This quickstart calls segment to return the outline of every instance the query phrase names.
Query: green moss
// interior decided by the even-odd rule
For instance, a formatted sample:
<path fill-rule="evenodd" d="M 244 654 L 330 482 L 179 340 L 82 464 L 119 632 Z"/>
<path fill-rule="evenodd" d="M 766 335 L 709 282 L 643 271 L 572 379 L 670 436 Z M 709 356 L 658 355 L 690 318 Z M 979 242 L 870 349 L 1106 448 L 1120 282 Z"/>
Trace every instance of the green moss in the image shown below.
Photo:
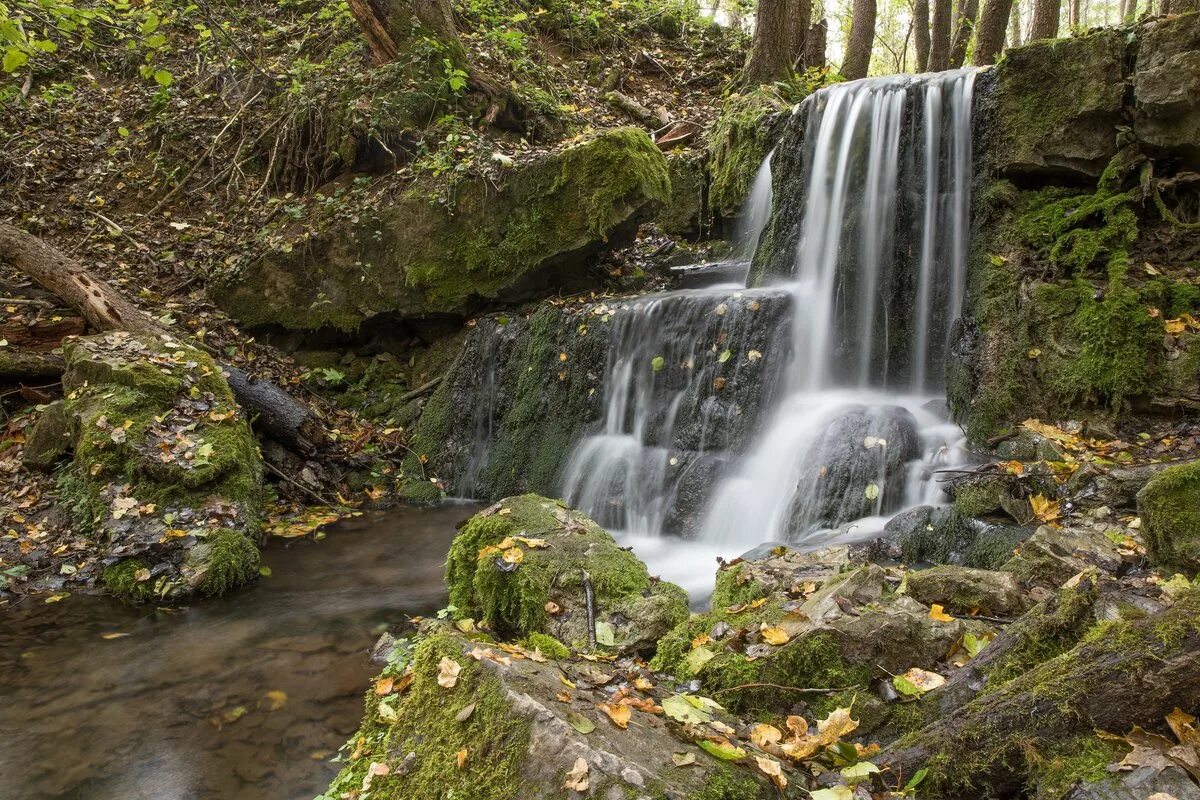
<path fill-rule="evenodd" d="M 582 595 L 583 571 L 589 575 L 597 608 L 612 609 L 632 597 L 638 597 L 650 588 L 650 577 L 644 565 L 633 554 L 617 546 L 610 536 L 592 521 L 545 498 L 530 494 L 502 500 L 503 513 L 474 516 L 454 538 L 447 560 L 447 583 L 451 603 L 462 616 L 475 616 L 503 635 L 519 636 L 546 629 L 547 620 L 546 604 L 553 593 Z M 549 548 L 523 548 L 523 561 L 511 572 L 494 567 L 494 555 L 480 560 L 479 551 L 514 536 L 547 538 Z"/>
<path fill-rule="evenodd" d="M 153 590 L 154 582 L 149 580 L 139 581 L 136 576 L 138 572 L 149 569 L 150 565 L 139 558 L 129 558 L 118 562 L 105 568 L 100 578 L 106 589 L 115 596 L 136 603 L 150 602 L 156 598 Z"/>
<path fill-rule="evenodd" d="M 988 687 L 997 687 L 1033 668 L 1062 654 L 1074 647 L 1095 624 L 1093 609 L 1098 594 L 1094 581 L 1085 581 L 1078 586 L 1060 591 L 1053 605 L 1039 604 L 1008 629 L 1008 634 L 1017 638 L 1018 642 L 1005 656 L 990 665 L 985 672 Z"/>
<path fill-rule="evenodd" d="M 708 134 L 707 145 L 711 154 L 709 168 L 711 177 L 708 199 L 710 210 L 725 216 L 736 214 L 747 196 L 755 174 L 770 149 L 771 143 L 765 119 L 768 115 L 787 108 L 787 103 L 773 90 L 762 86 L 742 94 L 734 94 L 725 99 L 721 112 Z"/>
<path fill-rule="evenodd" d="M 965 517 L 977 517 L 997 511 L 1000 507 L 1000 486 L 993 482 L 973 482 L 953 489 L 954 507 L 957 512 Z"/>
<path fill-rule="evenodd" d="M 1084 735 L 1062 742 L 1053 743 L 1046 751 L 1037 752 L 1033 764 L 1033 789 L 1040 800 L 1061 800 L 1079 782 L 1100 782 L 1116 780 L 1116 776 L 1108 770 L 1109 766 L 1123 757 L 1126 748 L 1092 735 Z"/>
<path fill-rule="evenodd" d="M 228 529 L 220 529 L 209 533 L 204 542 L 193 549 L 189 557 L 200 562 L 205 574 L 197 590 L 208 596 L 216 596 L 256 579 L 259 571 L 260 559 L 258 547 L 243 533 Z"/>
<path fill-rule="evenodd" d="M 416 505 L 438 505 L 444 498 L 444 494 L 438 485 L 428 480 L 410 479 L 401 482 L 396 491 L 397 498 L 403 502 Z"/>
<path fill-rule="evenodd" d="M 685 800 L 761 800 L 766 797 L 770 797 L 774 794 L 762 784 L 723 765 L 711 773 L 702 788 L 687 795 Z"/>
<path fill-rule="evenodd" d="M 571 651 L 557 639 L 549 635 L 537 632 L 532 632 L 520 643 L 528 649 L 540 651 L 546 657 L 553 660 L 562 660 L 570 657 Z"/>
<path fill-rule="evenodd" d="M 712 608 L 717 609 L 746 604 L 767 595 L 763 586 L 753 579 L 748 578 L 745 562 L 740 562 L 731 566 L 723 567 L 717 571 L 715 587 L 712 596 Z"/>
<path fill-rule="evenodd" d="M 521 767 L 528 754 L 529 721 L 514 713 L 498 677 L 474 659 L 464 655 L 460 639 L 448 633 L 436 633 L 423 640 L 415 649 L 412 664 L 414 679 L 406 694 L 383 699 L 368 691 L 363 726 L 345 747 L 352 755 L 324 796 L 337 799 L 342 792 L 360 790 L 370 764 L 384 762 L 393 767 L 390 775 L 373 777 L 370 794 L 379 800 L 398 800 L 402 798 L 488 798 L 492 800 L 516 800 L 527 795 L 521 776 Z M 449 690 L 436 683 L 442 658 L 454 660 L 461 667 L 456 685 Z M 397 717 L 392 723 L 380 715 L 380 704 L 388 704 Z M 397 768 L 409 752 L 417 754 L 410 768 L 403 772 Z M 470 754 L 462 769 L 454 768 L 458 751 L 467 750 Z M 465 721 L 459 722 L 455 716 L 470 703 L 475 709 Z"/>
<path fill-rule="evenodd" d="M 1169 569 L 1177 569 L 1193 575 L 1200 571 L 1200 460 L 1165 469 L 1154 477 L 1138 494 L 1138 503 L 1149 555 L 1156 565 Z"/>

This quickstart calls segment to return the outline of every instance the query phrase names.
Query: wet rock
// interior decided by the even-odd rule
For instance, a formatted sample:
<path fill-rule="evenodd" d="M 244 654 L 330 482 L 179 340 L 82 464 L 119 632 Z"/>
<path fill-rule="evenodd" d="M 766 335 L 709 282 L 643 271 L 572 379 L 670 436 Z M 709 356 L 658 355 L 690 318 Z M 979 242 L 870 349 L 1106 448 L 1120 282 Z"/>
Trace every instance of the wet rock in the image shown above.
<path fill-rule="evenodd" d="M 1107 507 L 1118 509 L 1135 509 L 1137 504 L 1137 495 L 1149 481 L 1169 466 L 1164 464 L 1146 464 L 1130 467 L 1117 467 L 1105 470 L 1086 465 L 1075 472 L 1067 482 L 1066 488 L 1073 502 L 1078 503 L 1090 501 L 1103 503 Z"/>
<path fill-rule="evenodd" d="M 670 197 L 654 218 L 661 231 L 670 234 L 688 233 L 696 228 L 704 211 L 704 202 L 707 180 L 703 160 L 703 153 L 698 150 L 687 150 L 680 152 L 668 154 L 666 158 L 671 187 Z"/>
<path fill-rule="evenodd" d="M 1064 800 L 1200 800 L 1200 790 L 1183 769 L 1174 765 L 1162 768 L 1146 766 L 1134 769 L 1129 772 L 1118 772 L 1113 777 L 1096 781 L 1080 782 L 1065 795 Z"/>
<path fill-rule="evenodd" d="M 804 455 L 806 461 L 791 512 L 791 527 L 796 533 L 823 527 L 833 527 L 895 506 L 903 497 L 905 472 L 908 462 L 919 456 L 919 440 L 914 417 L 904 408 L 887 406 L 877 407 L 858 406 L 848 409 L 834 418 Z"/>
<path fill-rule="evenodd" d="M 1200 459 L 1164 470 L 1152 479 L 1137 495 L 1138 508 L 1144 526 L 1147 548 L 1152 561 L 1161 567 L 1181 570 L 1190 575 L 1200 571 Z"/>
<path fill-rule="evenodd" d="M 619 652 L 651 652 L 657 639 L 687 617 L 687 595 L 676 585 L 653 579 L 635 555 L 617 546 L 610 536 L 592 520 L 553 501 L 533 494 L 506 499 L 470 518 L 453 541 L 447 563 L 447 580 L 451 602 L 460 617 L 472 619 L 501 635 L 516 637 L 543 632 L 574 648 L 589 646 L 588 607 L 589 586 L 596 623 L 595 638 L 598 645 Z"/>
<path fill-rule="evenodd" d="M 1172 18 L 1156 20 L 1145 27 L 1141 32 L 1133 81 L 1135 105 L 1134 130 L 1137 137 L 1154 147 L 1185 157 L 1193 167 L 1200 166 L 1200 17 L 1186 14 Z"/>
<path fill-rule="evenodd" d="M 713 608 L 723 608 L 749 602 L 778 593 L 803 594 L 806 588 L 811 592 L 847 567 L 862 561 L 861 557 L 854 557 L 851 547 L 843 545 L 802 552 L 782 543 L 765 543 L 745 553 L 732 563 L 718 569 L 712 601 Z"/>
<path fill-rule="evenodd" d="M 49 470 L 70 450 L 72 438 L 70 421 L 64 402 L 60 400 L 50 404 L 39 416 L 29 435 L 22 453 L 22 462 L 32 469 Z"/>
<path fill-rule="evenodd" d="M 579 667 L 534 660 L 521 651 L 471 641 L 454 630 L 433 628 L 416 647 L 409 668 L 399 665 L 384 671 L 387 694 L 371 694 L 360 730 L 351 739 L 349 757 L 325 796 L 338 797 L 369 785 L 371 797 L 386 800 L 451 796 L 495 800 L 514 800 L 573 797 L 618 798 L 664 797 L 677 798 L 726 797 L 769 800 L 776 792 L 752 766 L 724 762 L 707 754 L 661 714 L 631 707 L 628 729 L 619 728 L 596 706 L 613 701 L 619 689 L 654 706 L 670 694 L 656 688 L 648 695 L 632 687 L 624 673 L 611 668 L 602 676 Z M 572 769 L 577 780 L 586 776 L 586 787 L 580 794 L 563 788 Z M 679 768 L 672 757 L 676 753 L 692 755 L 695 764 Z M 575 677 L 576 687 L 565 692 L 563 675 Z"/>
<path fill-rule="evenodd" d="M 1043 525 L 1026 541 L 1020 545 L 1015 556 L 1001 568 L 1005 571 L 1010 572 L 1028 585 L 1055 590 L 1075 575 L 1087 569 L 1097 569 L 1115 576 L 1122 574 L 1127 568 L 1126 559 L 1112 540 L 1106 536 L 1102 525 L 1090 526 L 1079 524 L 1063 528 L 1057 528 Z"/>
<path fill-rule="evenodd" d="M 948 609 L 962 614 L 977 613 L 1002 616 L 1017 616 L 1033 604 L 1020 588 L 1016 579 L 1011 573 L 947 565 L 911 572 L 906 576 L 905 583 L 907 594 L 926 605 L 939 604 Z"/>
<path fill-rule="evenodd" d="M 1041 41 L 1006 51 L 1005 58 L 996 69 L 994 93 L 981 99 L 988 121 L 986 157 L 992 171 L 1008 176 L 1097 177 L 1116 151 L 1116 126 L 1123 124 L 1124 74 L 1124 43 L 1118 31 L 1106 30 L 1084 36 Z"/>
<path fill-rule="evenodd" d="M 867 564 L 860 568 L 828 580 L 818 591 L 805 601 L 799 612 L 815 623 L 827 622 L 846 616 L 852 609 L 875 602 L 882 596 L 886 584 L 884 570 L 875 564 Z"/>
<path fill-rule="evenodd" d="M 72 461 L 58 475 L 58 502 L 68 510 L 76 526 L 91 535 L 107 564 L 102 580 L 109 591 L 135 601 L 178 601 L 196 594 L 215 595 L 256 578 L 258 573 L 258 528 L 262 497 L 262 464 L 254 438 L 216 364 L 206 353 L 172 338 L 116 332 L 73 340 L 65 348 L 64 407 L 72 433 Z"/>
<path fill-rule="evenodd" d="M 644 132 L 631 128 L 619 128 L 510 171 L 498 189 L 486 178 L 473 179 L 456 185 L 453 205 L 436 201 L 441 187 L 422 185 L 399 197 L 386 209 L 362 214 L 286 252 L 276 252 L 209 289 L 219 305 L 245 325 L 278 325 L 291 330 L 313 330 L 328 326 L 350 331 L 381 315 L 413 317 L 471 313 L 487 303 L 515 301 L 594 285 L 589 270 L 592 255 L 629 237 L 671 192 L 666 159 Z"/>
<path fill-rule="evenodd" d="M 909 563 L 957 564 L 969 567 L 992 569 L 1004 563 L 1011 557 L 1013 549 L 1033 532 L 1027 528 L 996 524 L 966 517 L 955 508 L 920 506 L 902 512 L 891 519 L 885 527 L 884 535 L 867 544 L 867 555 L 874 560 L 889 560 Z"/>

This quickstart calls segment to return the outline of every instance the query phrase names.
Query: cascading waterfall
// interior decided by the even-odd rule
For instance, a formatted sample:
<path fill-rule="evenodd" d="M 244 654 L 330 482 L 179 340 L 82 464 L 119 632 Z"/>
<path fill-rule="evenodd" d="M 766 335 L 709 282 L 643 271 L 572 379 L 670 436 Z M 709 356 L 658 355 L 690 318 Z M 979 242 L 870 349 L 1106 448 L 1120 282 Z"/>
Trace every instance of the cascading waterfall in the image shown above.
<path fill-rule="evenodd" d="M 974 71 L 964 70 L 919 77 L 900 76 L 852 82 L 824 89 L 805 100 L 803 216 L 792 275 L 783 287 L 793 295 L 793 356 L 787 381 L 790 390 L 739 467 L 720 484 L 705 520 L 702 539 L 750 546 L 766 540 L 794 541 L 930 499 L 929 475 L 937 465 L 954 459 L 959 432 L 938 413 L 942 366 L 952 322 L 962 305 L 971 178 L 970 116 Z M 860 521 L 857 533 L 862 536 L 879 526 Z"/>

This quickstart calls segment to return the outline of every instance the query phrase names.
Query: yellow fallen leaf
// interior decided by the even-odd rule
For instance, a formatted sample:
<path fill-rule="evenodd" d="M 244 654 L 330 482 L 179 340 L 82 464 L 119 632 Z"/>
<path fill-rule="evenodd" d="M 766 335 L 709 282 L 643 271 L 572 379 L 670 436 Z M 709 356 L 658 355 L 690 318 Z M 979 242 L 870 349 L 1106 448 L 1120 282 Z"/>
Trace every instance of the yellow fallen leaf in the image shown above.
<path fill-rule="evenodd" d="M 849 708 L 837 708 L 823 720 L 818 721 L 817 725 L 818 737 L 824 745 L 832 744 L 857 728 L 859 723 L 851 718 Z"/>
<path fill-rule="evenodd" d="M 558 676 L 561 683 L 562 683 L 569 688 L 574 689 L 576 688 L 576 684 L 567 678 L 564 673 L 560 671 Z"/>
<path fill-rule="evenodd" d="M 278 711 L 286 705 L 288 697 L 287 693 L 280 690 L 269 690 L 265 696 L 267 711 Z"/>
<path fill-rule="evenodd" d="M 375 684 L 375 694 L 378 696 L 384 696 L 390 693 L 394 685 L 394 678 L 390 676 L 386 676 L 377 680 Z"/>
<path fill-rule="evenodd" d="M 705 633 L 701 633 L 692 640 L 691 647 L 694 649 L 705 645 L 712 641 L 710 637 Z"/>
<path fill-rule="evenodd" d="M 801 737 L 807 735 L 809 728 L 809 722 L 803 717 L 795 715 L 789 715 L 786 720 L 786 728 L 796 737 Z"/>
<path fill-rule="evenodd" d="M 636 689 L 643 691 L 647 691 L 653 689 L 656 685 L 648 679 L 639 676 L 633 680 L 633 684 Z"/>
<path fill-rule="evenodd" d="M 1051 500 L 1040 494 L 1030 497 L 1030 503 L 1035 519 L 1041 522 L 1048 523 L 1053 523 L 1061 517 L 1060 502 Z"/>
<path fill-rule="evenodd" d="M 524 551 L 517 547 L 513 547 L 504 551 L 502 557 L 505 562 L 511 564 L 519 564 L 523 562 L 524 558 Z"/>
<path fill-rule="evenodd" d="M 437 680 L 438 684 L 444 688 L 453 688 L 457 682 L 461 667 L 456 661 L 447 657 L 442 657 L 439 663 L 439 672 Z"/>
<path fill-rule="evenodd" d="M 1166 717 L 1166 722 L 1181 744 L 1187 744 L 1200 745 L 1200 732 L 1195 728 L 1196 717 L 1183 711 L 1176 706 Z"/>
<path fill-rule="evenodd" d="M 458 769 L 463 769 L 467 761 L 469 753 L 469 749 L 461 749 L 456 754 L 456 764 Z"/>
<path fill-rule="evenodd" d="M 932 620 L 942 622 L 951 622 L 955 618 L 945 612 L 943 606 L 939 604 L 932 604 L 929 615 Z"/>
<path fill-rule="evenodd" d="M 763 627 L 761 631 L 762 638 L 770 644 L 775 645 L 782 645 L 787 643 L 791 638 L 788 633 L 779 627 Z"/>
<path fill-rule="evenodd" d="M 764 774 L 768 776 L 777 788 L 782 789 L 787 786 L 787 778 L 783 775 L 781 765 L 778 761 L 767 757 L 755 756 L 755 761 L 758 767 Z"/>
<path fill-rule="evenodd" d="M 602 704 L 597 704 L 597 707 L 601 709 L 610 719 L 614 725 L 621 729 L 627 729 L 630 720 L 632 715 L 632 710 L 628 705 Z"/>
<path fill-rule="evenodd" d="M 753 743 L 760 747 L 779 743 L 783 736 L 782 731 L 769 724 L 756 724 L 751 730 L 750 738 Z"/>

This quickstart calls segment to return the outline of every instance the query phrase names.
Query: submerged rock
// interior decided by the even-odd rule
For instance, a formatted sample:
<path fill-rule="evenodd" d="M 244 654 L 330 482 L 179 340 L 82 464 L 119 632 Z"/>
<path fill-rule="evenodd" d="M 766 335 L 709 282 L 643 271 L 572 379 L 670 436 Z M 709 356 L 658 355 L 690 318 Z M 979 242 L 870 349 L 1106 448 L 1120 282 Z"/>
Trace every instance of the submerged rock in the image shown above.
<path fill-rule="evenodd" d="M 595 643 L 616 652 L 653 652 L 656 641 L 688 616 L 687 595 L 676 585 L 650 577 L 644 564 L 628 551 L 617 546 L 611 536 L 590 519 L 551 500 L 533 494 L 505 499 L 468 520 L 454 540 L 447 561 L 447 580 L 451 603 L 460 617 L 469 618 L 502 635 L 517 638 L 535 633 L 547 634 L 573 648 L 588 646 L 588 606 L 590 601 L 596 622 Z"/>
<path fill-rule="evenodd" d="M 629 127 L 606 131 L 587 141 L 514 169 L 497 189 L 483 177 L 456 186 L 452 207 L 438 201 L 428 187 L 413 188 L 382 210 L 362 214 L 286 252 L 271 254 L 210 290 L 219 305 L 245 325 L 278 325 L 291 330 L 311 330 L 327 326 L 354 331 L 365 321 L 384 314 L 408 317 L 471 313 L 490 301 L 512 302 L 543 294 L 587 288 L 590 259 L 597 251 L 632 235 L 638 224 L 648 218 L 658 204 L 670 199 L 671 185 L 665 157 L 644 132 Z"/>
<path fill-rule="evenodd" d="M 216 595 L 258 577 L 258 528 L 262 499 L 262 465 L 255 440 L 218 367 L 206 353 L 172 338 L 115 332 L 74 340 L 65 347 L 64 399 L 61 413 L 67 421 L 71 462 L 58 474 L 58 501 L 109 562 L 101 580 L 112 593 L 136 601 L 178 601 L 195 594 Z M 58 431 L 58 416 L 47 416 L 42 423 Z"/>

